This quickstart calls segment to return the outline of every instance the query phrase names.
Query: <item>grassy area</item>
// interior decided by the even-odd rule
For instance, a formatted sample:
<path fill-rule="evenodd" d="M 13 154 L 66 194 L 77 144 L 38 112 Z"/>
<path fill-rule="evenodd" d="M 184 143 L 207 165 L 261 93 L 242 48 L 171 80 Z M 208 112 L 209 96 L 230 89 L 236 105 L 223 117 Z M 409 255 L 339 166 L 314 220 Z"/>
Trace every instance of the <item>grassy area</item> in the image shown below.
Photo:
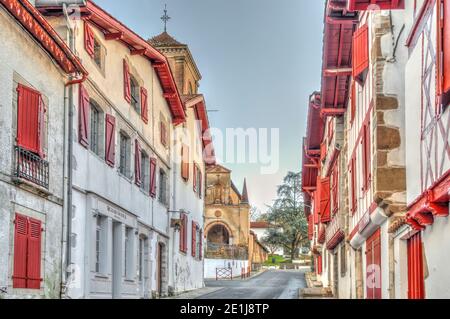
<path fill-rule="evenodd" d="M 284 257 L 277 255 L 270 255 L 268 259 L 264 264 L 266 266 L 278 266 L 285 263 L 290 263 L 293 261 L 284 258 Z"/>

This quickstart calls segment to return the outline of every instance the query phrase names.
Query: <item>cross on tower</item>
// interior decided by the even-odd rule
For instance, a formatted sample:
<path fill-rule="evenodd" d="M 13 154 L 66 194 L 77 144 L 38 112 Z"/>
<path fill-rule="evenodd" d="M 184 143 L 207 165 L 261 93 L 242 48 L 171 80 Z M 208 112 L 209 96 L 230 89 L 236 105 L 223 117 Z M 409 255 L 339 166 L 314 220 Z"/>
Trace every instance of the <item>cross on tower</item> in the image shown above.
<path fill-rule="evenodd" d="M 167 23 L 171 18 L 172 17 L 168 16 L 167 11 L 167 5 L 166 3 L 164 11 L 164 15 L 161 18 L 161 19 L 164 23 L 164 32 L 167 32 Z"/>

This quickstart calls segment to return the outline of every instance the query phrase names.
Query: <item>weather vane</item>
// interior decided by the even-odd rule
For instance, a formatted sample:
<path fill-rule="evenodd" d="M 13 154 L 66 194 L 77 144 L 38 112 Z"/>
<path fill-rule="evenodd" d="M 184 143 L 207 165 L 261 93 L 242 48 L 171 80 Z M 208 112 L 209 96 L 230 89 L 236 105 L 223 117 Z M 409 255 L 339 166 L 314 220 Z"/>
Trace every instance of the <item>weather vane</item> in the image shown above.
<path fill-rule="evenodd" d="M 167 23 L 171 18 L 172 17 L 168 16 L 167 11 L 167 5 L 166 3 L 164 11 L 164 15 L 161 18 L 161 19 L 164 23 L 164 32 L 167 32 Z"/>

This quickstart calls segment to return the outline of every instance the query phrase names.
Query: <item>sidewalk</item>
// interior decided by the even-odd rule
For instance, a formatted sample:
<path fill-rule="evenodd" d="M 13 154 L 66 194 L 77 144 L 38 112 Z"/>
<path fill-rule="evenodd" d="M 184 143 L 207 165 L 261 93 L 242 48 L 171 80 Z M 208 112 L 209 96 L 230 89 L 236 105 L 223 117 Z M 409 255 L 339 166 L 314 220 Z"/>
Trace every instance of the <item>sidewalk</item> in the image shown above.
<path fill-rule="evenodd" d="M 162 298 L 165 299 L 177 299 L 192 300 L 204 295 L 216 292 L 217 291 L 223 289 L 223 287 L 206 287 L 194 290 L 179 294 L 180 295 L 170 297 Z"/>
<path fill-rule="evenodd" d="M 299 299 L 335 299 L 330 289 L 328 288 L 323 288 L 322 283 L 317 281 L 315 275 L 310 272 L 306 272 L 308 273 L 305 273 L 305 279 L 307 284 L 307 288 L 303 289 L 300 289 L 299 295 Z"/>

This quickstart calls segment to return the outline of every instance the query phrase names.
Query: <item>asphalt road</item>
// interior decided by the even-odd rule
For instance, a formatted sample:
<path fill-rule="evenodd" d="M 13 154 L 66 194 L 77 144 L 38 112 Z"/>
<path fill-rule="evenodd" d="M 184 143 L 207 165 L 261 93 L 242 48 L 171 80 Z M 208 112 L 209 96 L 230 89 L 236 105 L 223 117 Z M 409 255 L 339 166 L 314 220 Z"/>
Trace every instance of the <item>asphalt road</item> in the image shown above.
<path fill-rule="evenodd" d="M 291 271 L 289 270 L 269 270 L 262 274 L 248 280 L 222 281 L 210 281 L 206 282 L 206 287 L 223 287 L 219 290 L 199 297 L 196 299 L 231 299 L 235 300 L 244 299 L 299 299 L 299 289 L 306 288 L 305 274 L 306 270 Z"/>

